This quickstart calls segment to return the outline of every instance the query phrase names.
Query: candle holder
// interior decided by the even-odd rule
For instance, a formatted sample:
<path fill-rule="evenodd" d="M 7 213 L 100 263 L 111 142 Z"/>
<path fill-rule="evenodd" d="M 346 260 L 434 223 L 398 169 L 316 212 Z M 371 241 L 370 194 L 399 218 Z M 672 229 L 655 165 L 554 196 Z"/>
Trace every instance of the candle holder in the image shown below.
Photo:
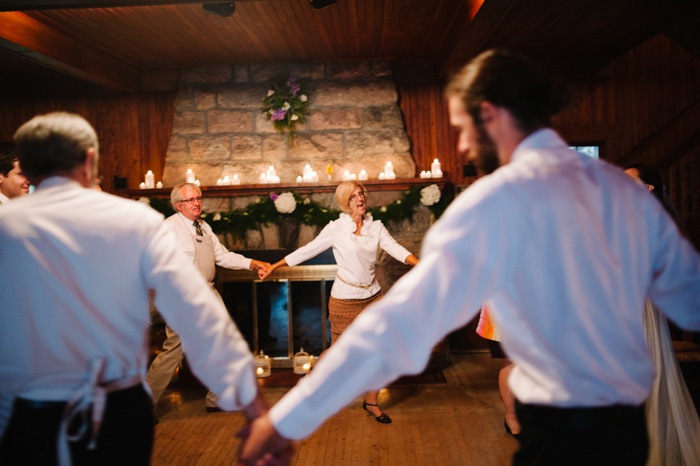
<path fill-rule="evenodd" d="M 299 374 L 304 374 L 308 373 L 311 369 L 312 360 L 313 356 L 311 356 L 307 353 L 301 348 L 299 352 L 294 355 L 293 361 L 294 373 Z"/>
<path fill-rule="evenodd" d="M 262 350 L 261 350 L 258 356 L 255 357 L 256 376 L 260 378 L 267 377 L 271 375 L 271 364 L 269 356 L 265 355 Z"/>

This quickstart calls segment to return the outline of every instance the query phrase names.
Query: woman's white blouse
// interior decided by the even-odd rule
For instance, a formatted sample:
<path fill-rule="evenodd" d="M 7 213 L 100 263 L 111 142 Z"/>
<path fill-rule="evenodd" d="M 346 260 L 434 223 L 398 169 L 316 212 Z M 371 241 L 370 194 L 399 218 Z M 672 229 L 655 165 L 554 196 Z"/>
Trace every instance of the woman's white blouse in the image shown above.
<path fill-rule="evenodd" d="M 331 290 L 331 296 L 338 299 L 366 299 L 377 293 L 381 289 L 375 277 L 375 265 L 379 246 L 397 260 L 404 262 L 411 253 L 395 241 L 381 221 L 374 221 L 370 215 L 365 215 L 360 235 L 355 235 L 356 225 L 348 214 L 342 213 L 339 219 L 330 222 L 314 240 L 285 257 L 286 262 L 290 266 L 298 265 L 331 247 L 338 267 L 337 275 L 341 279 L 336 279 Z M 352 285 L 370 285 L 364 288 Z"/>

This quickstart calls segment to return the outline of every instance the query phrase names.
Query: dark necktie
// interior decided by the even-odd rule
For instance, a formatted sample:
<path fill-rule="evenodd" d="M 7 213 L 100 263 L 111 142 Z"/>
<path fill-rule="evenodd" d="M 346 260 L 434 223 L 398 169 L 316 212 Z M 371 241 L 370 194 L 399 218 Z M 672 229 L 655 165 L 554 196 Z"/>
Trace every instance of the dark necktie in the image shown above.
<path fill-rule="evenodd" d="M 197 236 L 203 236 L 203 230 L 202 230 L 200 222 L 197 220 L 196 219 L 193 223 L 196 229 L 196 232 Z"/>

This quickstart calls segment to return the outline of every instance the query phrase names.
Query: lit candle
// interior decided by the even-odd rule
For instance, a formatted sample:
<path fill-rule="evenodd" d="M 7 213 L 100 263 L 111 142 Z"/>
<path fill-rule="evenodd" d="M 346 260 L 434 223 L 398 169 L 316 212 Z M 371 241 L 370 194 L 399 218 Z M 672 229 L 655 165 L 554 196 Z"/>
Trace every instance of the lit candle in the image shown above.
<path fill-rule="evenodd" d="M 310 363 L 307 362 L 302 365 L 302 368 L 303 370 L 308 372 L 310 369 L 311 368 Z"/>
<path fill-rule="evenodd" d="M 350 174 L 348 170 L 345 170 L 343 174 L 342 180 L 345 181 L 349 180 L 350 178 Z"/>
<path fill-rule="evenodd" d="M 154 176 L 151 170 L 148 170 L 148 171 L 145 176 L 145 187 L 148 189 L 152 189 L 155 187 Z"/>
<path fill-rule="evenodd" d="M 300 175 L 301 176 L 297 176 L 296 181 L 297 183 L 301 183 L 303 180 L 302 176 Z"/>
<path fill-rule="evenodd" d="M 441 174 L 441 165 L 437 158 L 435 158 L 431 166 L 431 171 L 433 175 L 434 178 L 438 172 L 439 173 Z"/>
<path fill-rule="evenodd" d="M 219 186 L 221 186 L 223 183 L 222 179 L 217 179 L 216 185 Z"/>
<path fill-rule="evenodd" d="M 201 185 L 200 180 L 196 179 L 198 180 L 195 180 L 194 184 L 198 187 Z"/>
<path fill-rule="evenodd" d="M 221 185 L 230 185 L 231 183 L 231 181 L 228 175 L 225 175 L 221 183 Z"/>
<path fill-rule="evenodd" d="M 240 185 L 241 181 L 238 175 L 239 174 L 234 174 L 232 180 L 233 181 L 229 184 L 237 185 Z"/>
<path fill-rule="evenodd" d="M 160 189 L 163 188 L 163 183 L 159 181 L 158 183 L 157 181 L 156 188 Z"/>
<path fill-rule="evenodd" d="M 257 375 L 259 375 L 259 376 L 263 374 L 264 373 L 264 369 L 262 367 L 258 367 L 256 371 Z"/>
<path fill-rule="evenodd" d="M 195 176 L 192 170 L 193 169 L 188 169 L 186 173 L 186 182 L 189 183 L 194 183 L 195 181 Z"/>
<path fill-rule="evenodd" d="M 384 172 L 380 172 L 379 176 L 379 180 L 384 180 L 385 178 L 385 174 Z"/>
<path fill-rule="evenodd" d="M 368 176 L 365 170 L 363 168 L 360 172 L 359 176 L 359 180 L 363 181 L 368 179 Z"/>
<path fill-rule="evenodd" d="M 267 183 L 267 178 L 266 173 L 263 172 L 260 177 L 260 183 L 263 184 Z"/>
<path fill-rule="evenodd" d="M 146 185 L 145 182 L 141 182 L 139 186 L 140 189 L 146 189 Z"/>
<path fill-rule="evenodd" d="M 395 175 L 393 167 L 393 164 L 389 161 L 388 161 L 385 166 L 384 172 L 385 176 L 384 180 L 385 179 L 389 180 L 391 179 L 395 179 Z"/>

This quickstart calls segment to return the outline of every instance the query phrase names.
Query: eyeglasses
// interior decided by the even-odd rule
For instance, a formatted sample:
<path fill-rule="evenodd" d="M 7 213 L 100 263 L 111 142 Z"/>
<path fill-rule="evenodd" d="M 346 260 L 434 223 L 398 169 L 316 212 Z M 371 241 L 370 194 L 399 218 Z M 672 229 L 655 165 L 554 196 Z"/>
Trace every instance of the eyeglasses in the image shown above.
<path fill-rule="evenodd" d="M 353 201 L 359 197 L 366 198 L 367 193 L 363 191 L 362 191 L 355 194 L 354 194 L 349 197 L 349 201 Z"/>
<path fill-rule="evenodd" d="M 201 203 L 202 202 L 202 198 L 200 195 L 199 197 L 195 197 L 187 199 L 184 199 L 178 202 L 182 203 L 192 203 L 196 201 Z"/>

